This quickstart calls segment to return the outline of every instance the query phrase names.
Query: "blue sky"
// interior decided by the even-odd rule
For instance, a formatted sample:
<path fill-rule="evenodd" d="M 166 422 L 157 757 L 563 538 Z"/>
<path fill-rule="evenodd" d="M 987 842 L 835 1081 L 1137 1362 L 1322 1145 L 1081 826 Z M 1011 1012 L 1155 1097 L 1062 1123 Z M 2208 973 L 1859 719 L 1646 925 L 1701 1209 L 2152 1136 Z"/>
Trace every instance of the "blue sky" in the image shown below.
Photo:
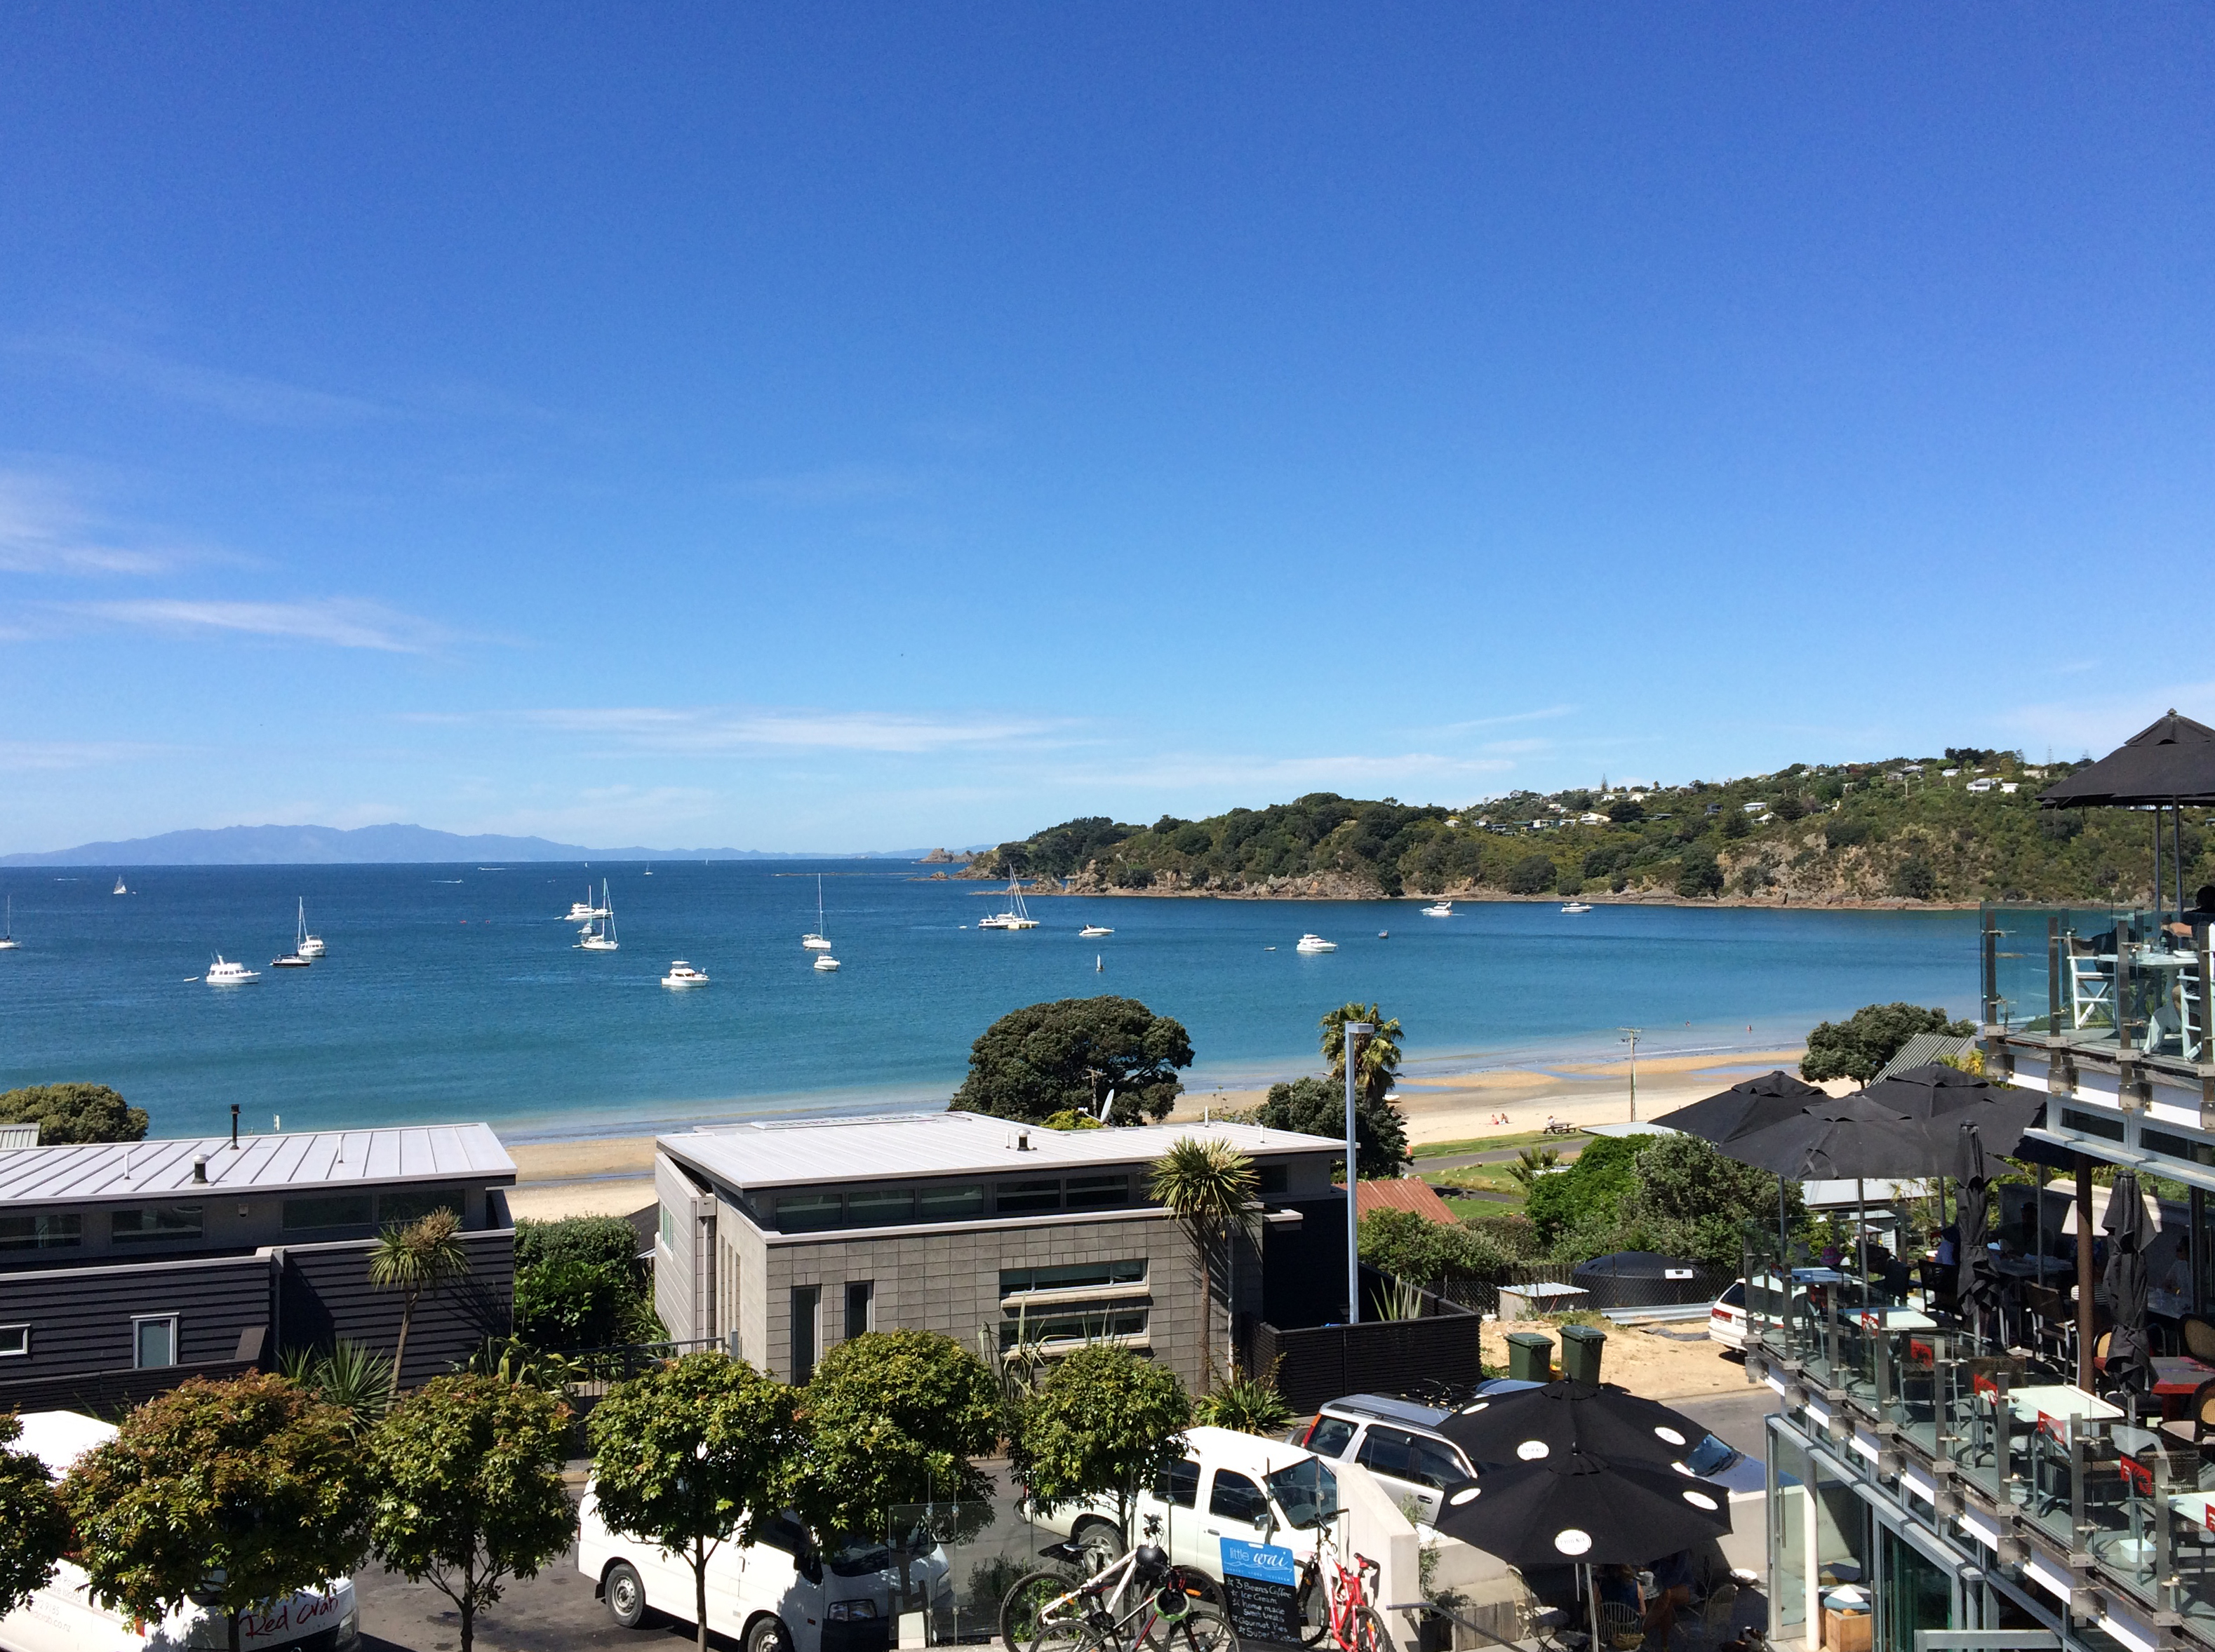
<path fill-rule="evenodd" d="M 132 7 L 18 6 L 0 52 L 0 850 L 237 822 L 393 820 L 588 841 L 829 849 L 996 840 L 1077 813 L 1194 815 L 1318 789 L 1448 802 L 1625 774 L 1672 780 L 1963 743 L 2100 750 L 2169 704 L 2215 717 L 2208 634 L 2215 15 L 2203 9 L 1394 7 Z"/>

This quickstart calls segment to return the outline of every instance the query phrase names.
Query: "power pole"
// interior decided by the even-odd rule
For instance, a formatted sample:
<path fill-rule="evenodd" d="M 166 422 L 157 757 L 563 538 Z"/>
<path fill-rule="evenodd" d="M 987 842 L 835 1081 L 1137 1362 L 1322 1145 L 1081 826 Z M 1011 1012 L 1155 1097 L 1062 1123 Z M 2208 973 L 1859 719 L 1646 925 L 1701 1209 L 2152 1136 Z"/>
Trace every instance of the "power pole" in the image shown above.
<path fill-rule="evenodd" d="M 1629 1121 L 1637 1123 L 1635 1090 L 1635 1055 L 1637 1041 L 1643 1030 L 1636 1027 L 1624 1027 L 1617 1030 L 1625 1036 L 1620 1042 L 1627 1042 L 1629 1046 Z"/>

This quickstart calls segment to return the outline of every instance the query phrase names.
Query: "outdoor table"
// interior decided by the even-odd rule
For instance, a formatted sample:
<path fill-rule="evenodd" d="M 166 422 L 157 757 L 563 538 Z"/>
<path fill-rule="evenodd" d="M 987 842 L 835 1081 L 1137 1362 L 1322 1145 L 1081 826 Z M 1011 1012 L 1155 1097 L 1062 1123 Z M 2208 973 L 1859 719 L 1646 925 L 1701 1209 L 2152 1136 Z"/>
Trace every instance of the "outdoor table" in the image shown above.
<path fill-rule="evenodd" d="M 2010 1389 L 2007 1398 L 2016 1420 L 2031 1423 L 2046 1418 L 2058 1422 L 2069 1418 L 2118 1419 L 2126 1416 L 2124 1410 L 2074 1385 L 2031 1385 Z"/>
<path fill-rule="evenodd" d="M 2171 1496 L 2168 1502 L 2173 1513 L 2189 1520 L 2205 1533 L 2215 1534 L 2215 1493 L 2195 1491 Z"/>
<path fill-rule="evenodd" d="M 2151 1361 L 2155 1374 L 2153 1392 L 2164 1398 L 2190 1396 L 2203 1383 L 2215 1379 L 2215 1367 L 2190 1356 L 2157 1356 Z"/>
<path fill-rule="evenodd" d="M 2076 1268 L 2073 1261 L 2055 1257 L 2003 1257 L 1994 1258 L 1991 1264 L 1997 1272 L 2014 1278 L 2027 1279 L 2060 1275 L 2073 1275 Z"/>
<path fill-rule="evenodd" d="M 1936 1328 L 1937 1321 L 1928 1314 L 1917 1309 L 1906 1307 L 1888 1307 L 1863 1310 L 1859 1312 L 1860 1322 L 1865 1330 L 1930 1330 Z"/>

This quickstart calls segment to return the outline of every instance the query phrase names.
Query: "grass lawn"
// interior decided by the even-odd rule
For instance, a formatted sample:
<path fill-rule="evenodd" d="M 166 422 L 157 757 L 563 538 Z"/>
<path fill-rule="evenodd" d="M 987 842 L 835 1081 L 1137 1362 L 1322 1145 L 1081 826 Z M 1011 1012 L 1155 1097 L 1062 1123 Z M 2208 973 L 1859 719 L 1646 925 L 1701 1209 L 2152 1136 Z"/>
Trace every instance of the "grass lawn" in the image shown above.
<path fill-rule="evenodd" d="M 1540 1130 L 1507 1134 L 1476 1139 L 1421 1145 L 1410 1149 L 1413 1158 L 1419 1162 L 1425 1158 L 1493 1151 L 1515 1151 L 1531 1145 L 1549 1144 L 1558 1147 L 1583 1145 L 1586 1139 L 1580 1135 L 1550 1136 Z"/>
<path fill-rule="evenodd" d="M 1508 1203 L 1494 1200 L 1454 1197 L 1448 1196 L 1444 1197 L 1444 1202 L 1457 1220 L 1466 1221 L 1476 1217 L 1494 1217 L 1505 1215 L 1521 1214 L 1524 1208 L 1521 1202 Z"/>

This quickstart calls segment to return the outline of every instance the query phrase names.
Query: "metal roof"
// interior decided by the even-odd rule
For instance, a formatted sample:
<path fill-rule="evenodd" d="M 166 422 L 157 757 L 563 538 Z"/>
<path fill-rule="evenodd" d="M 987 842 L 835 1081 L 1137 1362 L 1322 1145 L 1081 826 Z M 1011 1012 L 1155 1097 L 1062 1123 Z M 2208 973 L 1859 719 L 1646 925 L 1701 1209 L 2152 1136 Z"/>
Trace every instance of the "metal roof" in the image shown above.
<path fill-rule="evenodd" d="M 1948 1057 L 1956 1058 L 1978 1047 L 1976 1036 L 1952 1037 L 1945 1034 L 1927 1032 L 1913 1035 L 1870 1082 L 1876 1082 Z"/>
<path fill-rule="evenodd" d="M 710 1127 L 660 1137 L 657 1145 L 733 1186 L 748 1188 L 903 1178 L 918 1178 L 1151 1162 L 1181 1138 L 1224 1141 L 1251 1156 L 1345 1150 L 1341 1141 L 1247 1124 L 1218 1123 L 1065 1131 L 967 1112 L 942 1111 L 842 1119 L 770 1120 Z"/>
<path fill-rule="evenodd" d="M 371 1184 L 463 1179 L 512 1180 L 517 1168 L 488 1124 L 474 1124 L 242 1136 L 235 1150 L 229 1136 L 155 1140 L 138 1142 L 47 1146 L 0 1151 L 0 1204 L 132 1200 L 188 1193 L 299 1190 Z M 194 1180 L 193 1160 L 206 1156 L 206 1182 Z"/>

